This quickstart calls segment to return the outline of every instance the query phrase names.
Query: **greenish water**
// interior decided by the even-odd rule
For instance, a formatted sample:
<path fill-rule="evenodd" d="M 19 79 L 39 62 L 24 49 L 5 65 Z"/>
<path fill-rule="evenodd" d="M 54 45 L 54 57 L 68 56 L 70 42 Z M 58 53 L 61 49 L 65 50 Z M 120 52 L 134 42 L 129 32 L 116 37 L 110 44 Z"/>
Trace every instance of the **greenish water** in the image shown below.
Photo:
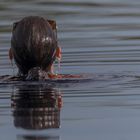
<path fill-rule="evenodd" d="M 60 72 L 64 74 L 86 74 L 90 77 L 84 79 L 64 80 L 40 82 L 0 82 L 0 139 L 11 140 L 69 140 L 73 139 L 82 140 L 89 139 L 104 140 L 130 140 L 134 139 L 136 140 L 140 138 L 140 73 L 140 2 L 137 0 L 130 1 L 130 0 L 74 0 L 69 1 L 59 0 L 30 0 L 26 1 L 6 0 L 0 0 L 0 75 L 11 75 L 16 74 L 17 70 L 16 65 L 14 72 L 12 67 L 8 58 L 8 51 L 10 47 L 10 41 L 12 28 L 12 24 L 25 16 L 34 15 L 42 16 L 57 21 L 59 43 L 62 47 L 63 55 Z M 63 101 L 63 106 L 60 105 Z"/>

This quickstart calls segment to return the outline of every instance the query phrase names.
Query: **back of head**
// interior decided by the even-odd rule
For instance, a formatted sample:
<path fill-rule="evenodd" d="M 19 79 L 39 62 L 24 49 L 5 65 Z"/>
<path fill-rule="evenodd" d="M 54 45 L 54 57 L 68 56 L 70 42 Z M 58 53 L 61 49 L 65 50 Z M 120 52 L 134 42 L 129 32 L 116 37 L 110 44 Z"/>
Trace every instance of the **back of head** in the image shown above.
<path fill-rule="evenodd" d="M 35 16 L 29 16 L 31 17 L 26 17 L 21 20 L 21 21 L 14 23 L 12 34 L 11 43 L 12 50 L 15 61 L 17 66 L 18 66 L 19 70 L 22 74 L 27 74 L 30 69 L 34 67 L 39 67 L 43 70 L 45 70 L 48 66 L 52 64 L 55 59 L 55 53 L 57 46 L 57 39 L 53 31 L 53 29 L 49 23 L 48 20 L 41 17 Z"/>

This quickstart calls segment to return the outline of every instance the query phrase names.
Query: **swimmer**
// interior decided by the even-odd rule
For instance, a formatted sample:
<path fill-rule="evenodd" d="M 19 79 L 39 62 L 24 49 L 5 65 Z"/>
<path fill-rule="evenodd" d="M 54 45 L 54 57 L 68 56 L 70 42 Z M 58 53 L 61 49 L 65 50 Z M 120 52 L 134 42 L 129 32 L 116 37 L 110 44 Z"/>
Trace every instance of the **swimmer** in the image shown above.
<path fill-rule="evenodd" d="M 23 77 L 27 80 L 51 79 L 69 78 L 69 77 L 73 78 L 73 76 L 72 75 L 66 76 L 59 74 L 55 74 L 54 71 L 54 67 L 53 63 L 57 58 L 60 62 L 62 56 L 61 53 L 61 49 L 58 45 L 57 37 L 57 33 L 56 22 L 53 20 L 49 20 L 42 17 L 36 16 L 28 16 L 30 17 L 26 17 L 19 21 L 14 23 L 13 25 L 11 41 L 11 47 L 9 51 L 9 57 L 12 62 L 13 58 L 18 68 L 18 73 L 19 77 Z"/>
<path fill-rule="evenodd" d="M 28 16 L 30 17 L 26 17 L 19 21 L 13 24 L 12 36 L 11 41 L 11 47 L 9 51 L 9 56 L 11 60 L 14 59 L 19 71 L 19 76 L 23 76 L 27 78 L 27 79 L 38 78 L 61 78 L 55 74 L 54 75 L 53 67 L 53 63 L 57 57 L 60 62 L 61 58 L 61 48 L 59 47 L 58 46 L 56 28 L 56 22 L 52 20 L 48 20 L 42 17 L 36 16 Z"/>

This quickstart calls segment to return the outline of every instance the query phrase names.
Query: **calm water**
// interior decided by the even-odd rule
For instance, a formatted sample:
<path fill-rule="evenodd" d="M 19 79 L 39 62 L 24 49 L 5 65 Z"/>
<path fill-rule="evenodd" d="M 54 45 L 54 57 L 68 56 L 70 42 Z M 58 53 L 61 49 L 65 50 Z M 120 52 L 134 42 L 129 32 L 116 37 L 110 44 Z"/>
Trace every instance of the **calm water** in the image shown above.
<path fill-rule="evenodd" d="M 77 74 L 82 73 L 86 74 L 91 78 L 85 79 L 67 80 L 39 82 L 20 82 L 0 83 L 0 140 L 77 140 L 89 140 L 93 139 L 100 140 L 140 140 L 140 52 L 140 1 L 136 0 L 66 0 L 30 0 L 24 1 L 10 0 L 0 0 L 0 75 L 12 75 L 17 73 L 16 65 L 14 73 L 8 57 L 8 51 L 10 47 L 10 40 L 12 27 L 12 23 L 19 20 L 25 16 L 32 15 L 37 15 L 56 20 L 58 25 L 58 31 L 59 43 L 62 47 L 63 53 L 63 59 L 61 65 L 61 73 L 68 74 Z"/>

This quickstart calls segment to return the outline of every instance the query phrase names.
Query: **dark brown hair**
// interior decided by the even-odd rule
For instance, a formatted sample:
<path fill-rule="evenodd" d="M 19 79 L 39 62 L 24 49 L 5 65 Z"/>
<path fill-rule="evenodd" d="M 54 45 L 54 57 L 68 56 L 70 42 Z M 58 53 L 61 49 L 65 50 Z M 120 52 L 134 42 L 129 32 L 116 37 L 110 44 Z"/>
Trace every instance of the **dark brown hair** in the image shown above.
<path fill-rule="evenodd" d="M 55 25 L 51 26 L 53 24 L 50 22 L 56 23 L 52 21 L 50 21 L 41 17 L 35 16 L 30 16 L 22 19 L 21 21 L 14 23 L 13 28 L 11 42 L 11 46 L 15 62 L 19 69 L 19 70 L 23 75 L 28 73 L 29 70 L 34 67 L 39 67 L 43 70 L 44 70 L 51 64 L 52 64 L 55 59 L 55 53 L 57 46 L 57 39 L 53 30 L 53 29 Z"/>

